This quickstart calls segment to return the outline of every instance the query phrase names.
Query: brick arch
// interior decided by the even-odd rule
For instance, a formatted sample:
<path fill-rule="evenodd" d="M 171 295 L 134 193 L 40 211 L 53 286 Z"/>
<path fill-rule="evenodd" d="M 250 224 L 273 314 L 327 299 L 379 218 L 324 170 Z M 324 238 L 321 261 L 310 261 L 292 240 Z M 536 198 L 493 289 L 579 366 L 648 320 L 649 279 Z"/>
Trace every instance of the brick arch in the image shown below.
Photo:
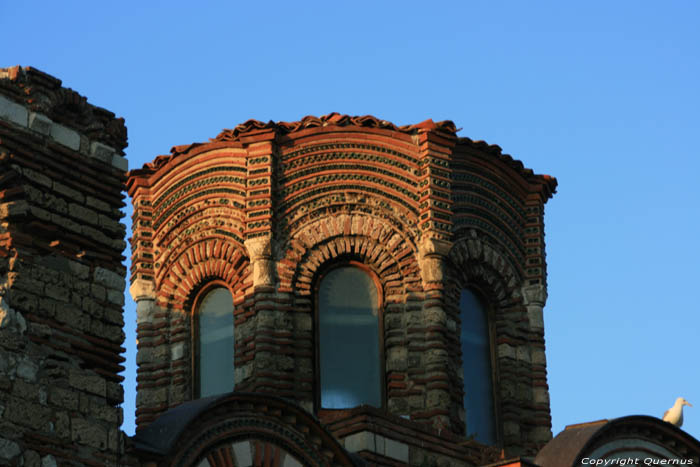
<path fill-rule="evenodd" d="M 345 214 L 351 215 L 358 214 L 382 219 L 384 223 L 396 230 L 405 233 L 412 238 L 418 238 L 420 234 L 417 215 L 404 207 L 393 204 L 384 199 L 378 194 L 368 195 L 360 191 L 344 190 L 346 191 L 334 191 L 311 198 L 288 212 L 279 214 L 277 219 L 278 237 L 291 238 L 297 232 L 304 229 L 306 225 L 324 217 L 333 217 Z"/>
<path fill-rule="evenodd" d="M 281 290 L 293 291 L 297 297 L 311 297 L 314 278 L 322 265 L 341 257 L 353 257 L 362 261 L 376 272 L 385 289 L 384 294 L 390 295 L 420 288 L 420 273 L 417 257 L 417 248 L 412 239 L 383 219 L 374 216 L 358 214 L 342 214 L 334 217 L 330 216 L 310 222 L 296 232 L 286 246 L 284 255 L 279 264 L 278 269 Z"/>
<path fill-rule="evenodd" d="M 230 245 L 241 251 L 245 251 L 242 239 L 243 224 L 228 216 L 230 210 L 223 208 L 211 208 L 199 212 L 200 216 L 192 219 L 188 222 L 183 222 L 165 236 L 157 239 L 155 255 L 156 277 L 157 281 L 168 275 L 170 269 L 194 243 L 211 241 L 215 240 Z"/>
<path fill-rule="evenodd" d="M 210 237 L 190 245 L 173 261 L 167 269 L 163 268 L 163 273 L 157 278 L 156 287 L 159 302 L 170 308 L 179 308 L 184 310 L 191 299 L 194 292 L 209 280 L 218 279 L 229 285 L 234 296 L 242 295 L 249 282 L 248 277 L 250 273 L 249 260 L 243 248 L 228 239 L 214 237 Z"/>
<path fill-rule="evenodd" d="M 455 241 L 448 256 L 448 269 L 450 279 L 458 281 L 462 286 L 469 282 L 475 282 L 488 295 L 488 299 L 494 304 L 505 305 L 514 297 L 523 280 L 517 269 L 512 266 L 511 261 L 486 239 L 479 235 L 475 230 L 471 230 L 468 236 L 463 236 Z"/>
<path fill-rule="evenodd" d="M 450 338 L 452 360 L 451 367 L 456 371 L 450 375 L 454 382 L 451 394 L 452 402 L 458 409 L 462 409 L 463 381 L 457 372 L 463 363 L 459 335 L 460 324 L 459 295 L 462 288 L 472 286 L 485 300 L 492 332 L 492 342 L 496 377 L 494 382 L 497 429 L 501 442 L 507 445 L 519 442 L 506 433 L 506 424 L 522 425 L 529 415 L 522 409 L 528 405 L 514 389 L 528 384 L 528 380 L 533 373 L 529 363 L 521 359 L 521 353 L 529 353 L 532 337 L 529 332 L 527 309 L 524 305 L 521 290 L 524 280 L 507 256 L 484 235 L 472 230 L 455 242 L 449 254 L 446 287 L 446 311 L 456 324 L 456 332 Z M 464 425 L 460 419 L 459 426 L 463 431 Z M 518 327 L 512 323 L 525 323 Z"/>

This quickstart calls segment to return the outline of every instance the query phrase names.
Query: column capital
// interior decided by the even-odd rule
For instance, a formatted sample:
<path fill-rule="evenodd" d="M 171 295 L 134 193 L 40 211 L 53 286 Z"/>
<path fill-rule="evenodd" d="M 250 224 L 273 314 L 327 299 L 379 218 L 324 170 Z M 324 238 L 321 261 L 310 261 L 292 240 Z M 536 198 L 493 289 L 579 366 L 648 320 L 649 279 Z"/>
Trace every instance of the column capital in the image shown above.
<path fill-rule="evenodd" d="M 155 287 L 153 281 L 149 280 L 141 279 L 135 279 L 132 283 L 129 289 L 129 292 L 132 298 L 136 302 L 143 300 L 155 300 L 156 296 L 155 291 Z"/>

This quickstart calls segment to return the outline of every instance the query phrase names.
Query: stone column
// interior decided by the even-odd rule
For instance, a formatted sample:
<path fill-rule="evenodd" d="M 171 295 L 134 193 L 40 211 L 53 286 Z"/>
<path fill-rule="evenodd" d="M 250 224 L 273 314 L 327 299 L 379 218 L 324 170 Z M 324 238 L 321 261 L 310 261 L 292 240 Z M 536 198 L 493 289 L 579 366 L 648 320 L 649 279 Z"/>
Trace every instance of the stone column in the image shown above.
<path fill-rule="evenodd" d="M 426 238 L 419 245 L 419 262 L 425 295 L 423 310 L 424 342 L 425 349 L 421 356 L 421 370 L 425 393 L 425 415 L 435 429 L 455 431 L 459 408 L 453 404 L 451 395 L 455 388 L 450 387 L 450 381 L 455 381 L 454 377 L 450 378 L 450 356 L 448 350 L 449 346 L 447 336 L 449 332 L 448 318 L 444 305 L 445 260 L 452 243 L 432 238 Z"/>
<path fill-rule="evenodd" d="M 253 271 L 253 284 L 254 288 L 262 286 L 274 286 L 275 282 L 274 277 L 274 262 L 272 258 L 271 244 L 271 240 L 270 236 L 263 236 L 249 239 L 244 242 L 245 247 L 248 253 Z"/>
<path fill-rule="evenodd" d="M 523 302 L 527 310 L 530 332 L 529 344 L 530 348 L 530 360 L 532 379 L 532 401 L 535 417 L 539 422 L 532 430 L 530 440 L 538 446 L 547 442 L 552 438 L 550 412 L 550 402 L 547 379 L 544 332 L 543 311 L 547 297 L 546 286 L 539 284 L 521 287 Z"/>

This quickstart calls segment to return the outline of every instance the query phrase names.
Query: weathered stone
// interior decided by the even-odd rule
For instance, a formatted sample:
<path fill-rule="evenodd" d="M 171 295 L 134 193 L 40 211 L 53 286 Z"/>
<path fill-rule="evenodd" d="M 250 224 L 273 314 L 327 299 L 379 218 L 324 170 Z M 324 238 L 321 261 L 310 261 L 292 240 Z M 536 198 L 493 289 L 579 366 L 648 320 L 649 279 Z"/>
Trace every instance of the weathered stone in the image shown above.
<path fill-rule="evenodd" d="M 35 430 L 41 431 L 46 430 L 48 421 L 50 418 L 51 412 L 49 408 L 42 406 L 36 402 L 32 402 L 17 398 L 11 398 L 8 402 L 5 412 L 5 419 L 22 426 Z"/>
<path fill-rule="evenodd" d="M 77 223 L 67 218 L 54 213 L 53 212 L 51 218 L 52 222 L 74 233 L 81 234 L 82 230 L 80 224 Z"/>
<path fill-rule="evenodd" d="M 44 456 L 41 460 L 41 467 L 57 467 L 57 463 L 55 459 L 52 455 L 46 455 L 48 456 Z"/>
<path fill-rule="evenodd" d="M 23 335 L 27 328 L 26 322 L 21 313 L 10 307 L 7 301 L 0 296 L 0 329 L 4 329 L 17 332 Z"/>
<path fill-rule="evenodd" d="M 112 303 L 121 306 L 125 305 L 124 304 L 124 293 L 119 291 L 110 289 L 111 290 L 107 290 L 107 300 Z"/>
<path fill-rule="evenodd" d="M 70 293 L 68 289 L 60 285 L 47 284 L 45 288 L 45 292 L 46 296 L 57 301 L 62 302 L 68 302 L 70 298 Z"/>
<path fill-rule="evenodd" d="M 13 441 L 4 438 L 0 438 L 0 459 L 10 461 L 21 453 L 19 445 Z"/>
<path fill-rule="evenodd" d="M 274 284 L 274 274 L 275 264 L 271 257 L 271 241 L 270 237 L 266 236 L 249 239 L 245 241 L 245 246 L 249 254 L 253 268 L 253 286 L 265 286 Z"/>
<path fill-rule="evenodd" d="M 71 387 L 94 394 L 99 396 L 106 397 L 106 383 L 105 379 L 98 375 L 91 374 L 86 370 L 72 370 L 69 374 L 69 383 Z"/>
<path fill-rule="evenodd" d="M 26 215 L 29 209 L 29 205 L 26 200 L 20 200 L 16 201 L 8 202 L 0 204 L 0 219 L 4 219 L 13 217 L 18 216 L 22 216 Z"/>
<path fill-rule="evenodd" d="M 36 381 L 37 374 L 38 370 L 38 365 L 28 357 L 24 357 L 19 362 L 17 366 L 17 376 L 27 381 Z"/>
<path fill-rule="evenodd" d="M 90 156 L 102 162 L 111 163 L 111 159 L 116 150 L 104 144 L 95 141 L 91 143 L 90 150 Z"/>
<path fill-rule="evenodd" d="M 67 411 L 61 411 L 56 413 L 55 418 L 55 426 L 54 431 L 59 438 L 64 439 L 70 439 L 70 418 Z M 75 409 L 77 411 L 77 404 Z"/>
<path fill-rule="evenodd" d="M 177 343 L 172 345 L 171 350 L 171 360 L 175 361 L 180 359 L 183 358 L 184 354 L 184 344 L 183 342 L 179 342 Z"/>
<path fill-rule="evenodd" d="M 37 451 L 29 450 L 24 452 L 23 456 L 24 458 L 24 467 L 41 467 L 41 458 Z"/>
<path fill-rule="evenodd" d="M 70 410 L 78 410 L 79 402 L 78 394 L 71 390 L 59 387 L 53 387 L 50 389 L 49 400 L 50 404 L 62 408 Z"/>
<path fill-rule="evenodd" d="M 89 446 L 97 448 L 102 450 L 107 448 L 107 434 L 104 428 L 99 424 L 95 422 L 92 422 L 83 418 L 73 417 L 71 420 L 71 439 L 76 442 Z"/>
<path fill-rule="evenodd" d="M 59 182 L 55 180 L 53 187 L 56 192 L 61 194 L 81 204 L 85 202 L 85 197 L 82 193 Z"/>
<path fill-rule="evenodd" d="M 99 223 L 98 214 L 92 210 L 75 203 L 70 203 L 68 206 L 68 212 L 70 216 L 81 221 L 91 223 L 89 224 L 98 225 Z"/>
<path fill-rule="evenodd" d="M 28 116 L 29 114 L 26 108 L 0 95 L 0 119 L 6 120 L 26 128 L 28 124 Z"/>
<path fill-rule="evenodd" d="M 49 177 L 34 170 L 26 167 L 22 168 L 22 174 L 27 178 L 32 181 L 41 185 L 46 188 L 52 188 L 53 182 Z"/>
<path fill-rule="evenodd" d="M 119 274 L 101 267 L 96 267 L 94 273 L 94 280 L 98 283 L 112 289 L 123 292 L 125 288 L 125 280 L 123 276 Z"/>
<path fill-rule="evenodd" d="M 112 166 L 122 171 L 126 172 L 128 169 L 128 163 L 127 159 L 117 154 L 112 155 L 112 160 L 111 162 Z"/>
<path fill-rule="evenodd" d="M 110 205 L 107 203 L 89 195 L 85 199 L 85 203 L 87 206 L 97 210 L 109 213 L 111 212 Z"/>
<path fill-rule="evenodd" d="M 69 128 L 63 125 L 58 124 L 54 123 L 51 127 L 50 133 L 52 138 L 57 142 L 76 151 L 78 151 L 80 147 L 80 135 L 76 131 Z"/>
<path fill-rule="evenodd" d="M 426 408 L 445 407 L 449 406 L 450 398 L 449 393 L 444 390 L 428 390 L 426 396 Z"/>

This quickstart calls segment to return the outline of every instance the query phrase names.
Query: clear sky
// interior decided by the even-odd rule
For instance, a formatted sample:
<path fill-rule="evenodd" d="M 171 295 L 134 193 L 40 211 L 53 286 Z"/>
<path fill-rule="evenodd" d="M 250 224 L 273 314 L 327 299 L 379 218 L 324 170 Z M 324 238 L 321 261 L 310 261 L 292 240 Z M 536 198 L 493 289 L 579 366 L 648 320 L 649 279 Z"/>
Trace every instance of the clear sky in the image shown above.
<path fill-rule="evenodd" d="M 371 114 L 399 125 L 450 118 L 462 129 L 460 135 L 498 145 L 538 173 L 554 175 L 559 181 L 558 194 L 545 206 L 549 293 L 545 314 L 548 373 L 554 434 L 569 424 L 636 414 L 660 416 L 680 395 L 696 405 L 685 409 L 685 430 L 700 439 L 700 207 L 700 1 L 629 1 L 283 2 L 177 2 L 0 1 L 0 66 L 30 65 L 54 75 L 95 103 L 125 118 L 129 135 L 128 158 L 133 169 L 178 145 L 202 141 L 249 119 L 290 121 L 334 111 L 355 115 Z M 127 353 L 125 431 L 132 434 L 135 391 L 135 310 L 129 298 L 126 310 Z"/>

